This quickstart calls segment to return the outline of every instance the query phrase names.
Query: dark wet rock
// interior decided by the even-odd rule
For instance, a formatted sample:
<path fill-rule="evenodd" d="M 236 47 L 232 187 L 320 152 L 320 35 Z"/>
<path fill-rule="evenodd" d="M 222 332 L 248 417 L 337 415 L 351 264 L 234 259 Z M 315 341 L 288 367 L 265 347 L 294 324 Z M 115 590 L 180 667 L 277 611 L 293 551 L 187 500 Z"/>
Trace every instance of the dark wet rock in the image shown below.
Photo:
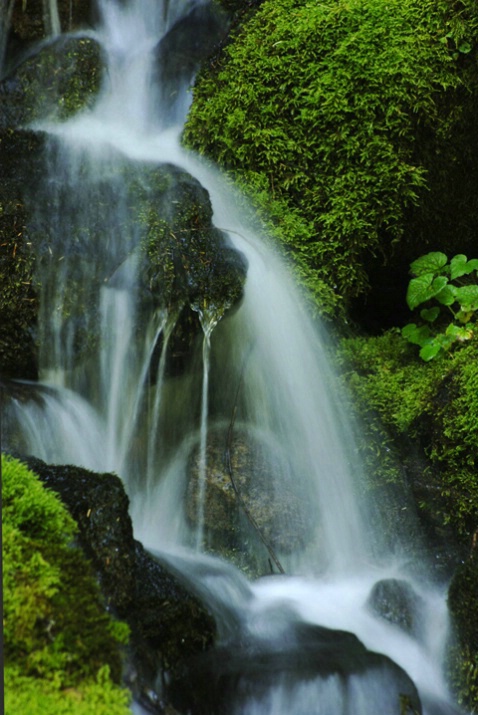
<path fill-rule="evenodd" d="M 35 121 L 54 120 L 64 120 L 92 104 L 99 89 L 101 69 L 101 52 L 98 43 L 90 37 L 61 36 L 36 47 L 34 51 L 6 75 L 0 83 L 0 98 L 2 105 L 2 112 L 0 118 L 0 128 L 15 128 L 25 126 Z"/>
<path fill-rule="evenodd" d="M 35 379 L 38 371 L 35 341 L 35 330 L 38 307 L 37 291 L 33 280 L 34 258 L 33 240 L 28 223 L 28 213 L 26 205 L 26 193 L 32 180 L 40 176 L 42 168 L 41 160 L 44 136 L 26 131 L 0 130 L 0 165 L 2 169 L 0 175 L 0 376 L 12 378 Z"/>
<path fill-rule="evenodd" d="M 422 600 L 408 581 L 400 579 L 383 579 L 375 584 L 370 594 L 367 606 L 377 615 L 400 628 L 407 633 L 415 635 L 419 633 L 424 604 Z"/>
<path fill-rule="evenodd" d="M 208 430 L 206 453 L 206 478 L 204 498 L 204 526 L 207 542 L 215 551 L 224 552 L 240 548 L 244 525 L 249 520 L 250 539 L 259 532 L 276 553 L 291 554 L 305 545 L 307 537 L 307 497 L 296 490 L 290 463 L 278 444 L 259 433 L 238 425 L 230 434 L 230 425 Z M 198 501 L 201 474 L 199 443 L 192 450 L 188 465 L 187 515 L 191 523 L 196 523 L 199 510 Z"/>
<path fill-rule="evenodd" d="M 47 37 L 51 31 L 51 17 L 45 11 L 45 0 L 29 0 L 25 2 L 21 0 L 14 0 L 10 24 L 10 31 L 14 41 L 33 42 Z M 61 31 L 68 32 L 90 24 L 94 2 L 87 0 L 57 0 L 58 17 Z"/>
<path fill-rule="evenodd" d="M 182 674 L 184 661 L 210 647 L 215 635 L 215 623 L 205 607 L 134 538 L 128 510 L 129 501 L 120 478 L 113 474 L 99 474 L 77 467 L 61 465 L 48 465 L 35 458 L 22 459 L 41 479 L 47 487 L 57 492 L 79 525 L 78 542 L 91 561 L 98 576 L 106 607 L 130 626 L 131 636 L 125 678 L 135 697 L 160 713 L 157 679 L 166 674 L 170 677 Z"/>
<path fill-rule="evenodd" d="M 293 699 L 300 693 L 301 686 L 309 685 L 315 688 L 314 702 L 322 697 L 321 688 L 336 675 L 337 698 L 331 706 L 331 714 L 343 712 L 340 705 L 341 699 L 363 679 L 363 692 L 372 712 L 387 715 L 419 715 L 422 711 L 419 697 L 415 685 L 404 671 L 387 657 L 367 650 L 352 633 L 327 629 L 319 626 L 292 622 L 289 633 L 282 633 L 277 642 L 240 642 L 218 647 L 191 661 L 186 676 L 173 682 L 170 689 L 171 700 L 178 709 L 194 715 L 226 715 L 236 708 L 238 712 L 252 701 L 267 701 L 268 694 L 274 689 Z M 376 680 L 386 689 L 387 708 L 378 709 L 382 703 L 373 701 L 377 697 Z M 292 700 L 292 712 L 308 712 L 307 705 L 300 711 L 300 702 Z"/>
<path fill-rule="evenodd" d="M 451 581 L 448 594 L 448 602 L 454 633 L 454 637 L 450 645 L 447 660 L 453 688 L 463 706 L 472 711 L 478 701 L 478 569 L 477 532 L 474 537 L 471 554 L 457 569 Z"/>
<path fill-rule="evenodd" d="M 214 3 L 210 3 L 193 7 L 190 12 L 179 20 L 162 39 L 158 45 L 156 50 L 159 79 L 166 97 L 185 81 L 191 80 L 199 66 L 211 53 L 216 45 L 226 37 L 229 25 L 227 15 Z"/>

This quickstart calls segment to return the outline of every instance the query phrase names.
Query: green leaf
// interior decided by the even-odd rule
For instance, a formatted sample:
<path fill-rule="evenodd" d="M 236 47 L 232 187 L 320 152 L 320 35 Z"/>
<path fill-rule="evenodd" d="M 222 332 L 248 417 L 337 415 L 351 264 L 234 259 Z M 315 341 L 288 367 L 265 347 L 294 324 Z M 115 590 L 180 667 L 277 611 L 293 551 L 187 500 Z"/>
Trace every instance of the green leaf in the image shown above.
<path fill-rule="evenodd" d="M 411 262 L 410 269 L 412 274 L 416 276 L 421 276 L 430 273 L 434 274 L 438 272 L 447 264 L 448 258 L 443 252 L 431 252 Z"/>
<path fill-rule="evenodd" d="M 452 285 L 448 284 L 434 296 L 437 301 L 443 305 L 447 306 L 451 306 L 456 300 L 456 294 L 457 288 Z"/>
<path fill-rule="evenodd" d="M 473 311 L 478 309 L 478 285 L 467 285 L 455 289 L 455 296 L 457 301 L 460 305 L 461 309 L 465 311 Z"/>
<path fill-rule="evenodd" d="M 442 350 L 442 348 L 438 342 L 433 341 L 421 348 L 419 354 L 422 359 L 426 362 L 430 361 L 438 355 Z"/>
<path fill-rule="evenodd" d="M 463 342 L 471 339 L 473 335 L 473 331 L 469 327 L 463 326 L 459 326 L 453 323 L 447 327 L 446 334 L 455 341 Z"/>
<path fill-rule="evenodd" d="M 467 54 L 472 51 L 472 46 L 469 42 L 465 41 L 458 46 L 458 50 L 460 53 Z"/>
<path fill-rule="evenodd" d="M 407 339 L 410 343 L 422 346 L 426 344 L 432 339 L 432 335 L 428 326 L 418 326 L 413 323 L 412 324 L 408 324 L 402 329 L 401 333 L 403 337 Z"/>
<path fill-rule="evenodd" d="M 450 262 L 451 272 L 451 279 L 453 280 L 462 276 L 467 275 L 478 269 L 478 259 L 471 259 L 469 262 L 464 254 L 458 254 L 452 258 Z"/>
<path fill-rule="evenodd" d="M 420 315 L 422 319 L 430 323 L 434 322 L 440 313 L 440 308 L 437 306 L 429 309 L 424 308 L 420 311 Z"/>
<path fill-rule="evenodd" d="M 409 307 L 412 310 L 421 303 L 428 299 L 428 292 L 433 281 L 433 273 L 428 273 L 413 279 L 409 283 L 406 296 L 406 300 Z"/>

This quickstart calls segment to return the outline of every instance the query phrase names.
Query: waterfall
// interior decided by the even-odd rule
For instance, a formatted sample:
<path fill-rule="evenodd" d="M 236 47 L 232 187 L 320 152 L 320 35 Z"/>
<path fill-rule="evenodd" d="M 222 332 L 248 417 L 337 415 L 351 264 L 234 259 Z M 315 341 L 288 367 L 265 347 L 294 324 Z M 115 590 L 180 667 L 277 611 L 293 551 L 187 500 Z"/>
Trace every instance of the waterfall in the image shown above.
<path fill-rule="evenodd" d="M 155 61 L 158 46 L 188 11 L 207 2 L 134 0 L 127 4 L 101 0 L 98 34 L 108 57 L 108 70 L 96 106 L 66 122 L 41 126 L 51 138 L 49 174 L 35 201 L 35 225 L 41 227 L 37 258 L 41 304 L 39 321 L 40 379 L 31 399 L 10 398 L 5 409 L 5 440 L 51 463 L 75 463 L 98 471 L 117 470 L 128 492 L 136 537 L 183 575 L 214 611 L 221 635 L 217 651 L 206 664 L 205 685 L 216 671 L 224 680 L 231 715 L 400 715 L 411 710 L 416 685 L 426 715 L 454 712 L 441 670 L 448 626 L 444 593 L 404 568 L 399 547 L 391 554 L 374 527 L 365 497 L 355 431 L 330 364 L 325 330 L 309 317 L 286 264 L 240 213 L 239 203 L 218 172 L 181 147 L 179 137 L 190 99 L 186 73 L 173 93 L 161 85 Z M 141 251 L 148 236 L 139 221 L 138 197 L 151 194 L 151 168 L 169 164 L 190 174 L 210 193 L 214 223 L 249 264 L 243 300 L 230 311 L 190 302 L 203 330 L 190 350 L 197 358 L 179 375 L 171 368 L 171 345 L 185 305 L 157 306 L 142 281 Z M 220 477 L 244 488 L 243 462 L 253 462 L 258 485 L 269 491 L 261 506 L 267 529 L 243 510 L 234 527 L 247 541 L 263 578 L 250 582 L 231 565 L 206 553 L 215 536 L 209 491 L 209 446 L 224 438 L 235 462 Z M 371 597 L 379 584 L 407 602 L 413 626 L 405 630 L 382 615 Z M 256 532 L 271 530 L 270 545 L 287 575 L 269 575 L 268 556 Z M 187 492 L 195 492 L 193 517 L 184 502 Z M 330 644 L 330 632 L 338 643 L 336 651 Z"/>

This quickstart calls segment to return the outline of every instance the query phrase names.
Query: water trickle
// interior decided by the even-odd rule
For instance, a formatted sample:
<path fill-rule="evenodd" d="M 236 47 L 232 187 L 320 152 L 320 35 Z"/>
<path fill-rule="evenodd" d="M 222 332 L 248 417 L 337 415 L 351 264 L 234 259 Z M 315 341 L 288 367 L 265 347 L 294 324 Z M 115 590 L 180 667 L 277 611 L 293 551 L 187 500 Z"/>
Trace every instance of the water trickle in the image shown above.
<path fill-rule="evenodd" d="M 204 532 L 204 515 L 206 488 L 207 472 L 207 455 L 206 450 L 207 446 L 209 403 L 209 384 L 210 364 L 211 334 L 219 319 L 216 311 L 204 307 L 201 311 L 198 308 L 200 322 L 204 334 L 202 351 L 203 373 L 201 400 L 201 404 L 199 458 L 197 493 L 197 518 L 196 541 L 196 550 L 200 552 L 203 546 Z"/>

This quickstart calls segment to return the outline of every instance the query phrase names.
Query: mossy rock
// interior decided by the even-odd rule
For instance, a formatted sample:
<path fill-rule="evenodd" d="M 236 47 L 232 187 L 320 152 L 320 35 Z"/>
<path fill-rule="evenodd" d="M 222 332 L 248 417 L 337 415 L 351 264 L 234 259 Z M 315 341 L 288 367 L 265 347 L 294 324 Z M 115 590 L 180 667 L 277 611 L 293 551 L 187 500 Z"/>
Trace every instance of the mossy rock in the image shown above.
<path fill-rule="evenodd" d="M 456 642 L 452 645 L 448 660 L 452 683 L 460 703 L 470 711 L 474 711 L 478 706 L 478 564 L 476 536 L 476 531 L 471 556 L 455 572 L 449 589 L 448 602 L 455 631 Z"/>
<path fill-rule="evenodd" d="M 478 496 L 476 477 L 476 457 L 478 446 L 478 379 L 477 358 L 478 342 L 476 337 L 442 357 L 428 363 L 422 361 L 415 346 L 410 345 L 395 328 L 378 337 L 351 338 L 343 341 L 344 377 L 354 397 L 369 439 L 366 450 L 388 457 L 391 448 L 401 466 L 397 474 L 390 473 L 390 481 L 403 481 L 411 493 L 428 543 L 438 560 L 446 559 L 445 571 L 449 571 L 469 548 L 478 524 L 477 515 Z M 380 459 L 376 467 L 379 475 L 382 468 Z M 383 442 L 384 433 L 388 438 Z"/>
<path fill-rule="evenodd" d="M 184 137 L 187 144 L 210 157 L 230 171 L 252 197 L 265 224 L 290 251 L 304 284 L 314 293 L 322 313 L 341 315 L 360 296 L 366 296 L 381 267 L 398 264 L 404 284 L 409 263 L 416 255 L 417 231 L 422 242 L 454 243 L 471 237 L 478 211 L 474 182 L 467 179 L 477 173 L 476 133 L 473 128 L 478 90 L 476 63 L 478 31 L 475 0 L 454 5 L 448 1 L 396 0 L 384 5 L 381 0 L 311 3 L 294 0 L 265 0 L 221 53 L 199 76 Z M 378 287 L 374 303 L 378 306 L 385 289 L 401 286 L 389 280 Z M 439 207 L 451 204 L 454 211 L 445 217 Z M 433 228 L 425 228 L 433 209 L 435 213 Z M 457 235 L 452 216 L 459 217 L 461 230 Z M 361 321 L 366 309 L 354 314 Z"/>
<path fill-rule="evenodd" d="M 26 197 L 30 183 L 42 175 L 43 135 L 30 132 L 3 130 L 0 134 L 0 162 L 2 169 L 0 181 L 0 372 L 4 377 L 34 379 L 38 371 L 35 335 L 38 307 L 38 297 L 34 277 L 35 251 L 29 225 Z"/>
<path fill-rule="evenodd" d="M 11 41 L 14 45 L 20 42 L 25 43 L 31 43 L 45 38 L 51 31 L 51 18 L 45 15 L 45 3 L 41 0 L 30 0 L 26 3 L 21 0 L 14 0 L 10 27 Z M 61 32 L 68 32 L 89 24 L 92 14 L 92 2 L 88 0 L 56 0 Z"/>
<path fill-rule="evenodd" d="M 107 614 L 90 564 L 81 550 L 73 545 L 77 530 L 75 523 L 55 494 L 44 488 L 37 477 L 20 462 L 2 454 L 3 569 L 4 587 L 4 637 L 6 666 L 32 683 L 43 681 L 55 688 L 78 688 L 95 681 L 101 671 L 110 685 L 121 683 L 124 645 L 128 637 L 128 629 Z M 120 696 L 126 713 L 127 697 Z"/>
<path fill-rule="evenodd" d="M 98 43 L 90 37 L 74 37 L 65 35 L 51 40 L 47 43 L 37 46 L 34 53 L 28 56 L 5 77 L 0 84 L 0 95 L 2 102 L 2 115 L 0 119 L 0 128 L 13 128 L 24 127 L 32 122 L 51 121 L 61 121 L 92 105 L 99 89 L 102 66 L 101 50 Z"/>
<path fill-rule="evenodd" d="M 190 174 L 171 165 L 154 165 L 130 160 L 113 151 L 98 164 L 87 150 L 72 151 L 50 136 L 44 170 L 53 180 L 45 183 L 42 174 L 29 194 L 30 231 L 35 248 L 38 276 L 45 305 L 56 294 L 61 320 L 60 332 L 75 346 L 75 362 L 80 365 L 101 347 L 101 294 L 107 288 L 132 292 L 131 273 L 137 274 L 135 330 L 139 340 L 153 312 L 162 311 L 177 318 L 184 310 L 195 319 L 181 318 L 177 326 L 188 335 L 178 335 L 182 352 L 191 350 L 197 333 L 201 331 L 200 316 L 212 315 L 216 321 L 241 300 L 246 274 L 245 260 L 232 246 L 225 235 L 213 226 L 211 205 L 208 193 Z M 50 337 L 44 335 L 41 342 L 48 344 Z M 175 353 L 174 334 L 171 352 Z"/>

